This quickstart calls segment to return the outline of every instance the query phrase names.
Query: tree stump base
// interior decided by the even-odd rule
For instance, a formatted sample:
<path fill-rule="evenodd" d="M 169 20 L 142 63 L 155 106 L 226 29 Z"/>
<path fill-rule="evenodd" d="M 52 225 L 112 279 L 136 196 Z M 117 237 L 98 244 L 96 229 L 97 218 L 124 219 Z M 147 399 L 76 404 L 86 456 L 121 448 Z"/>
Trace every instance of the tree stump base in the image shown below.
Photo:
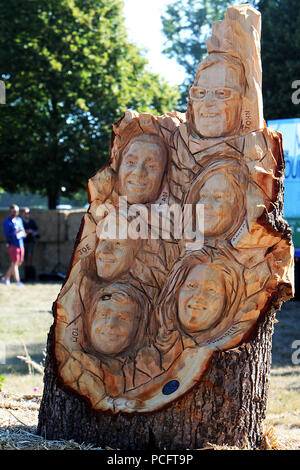
<path fill-rule="evenodd" d="M 263 423 L 265 419 L 271 359 L 271 342 L 275 317 L 275 307 L 259 323 L 255 338 L 243 346 L 230 351 L 215 353 L 213 358 L 202 380 L 187 394 L 163 409 L 155 412 L 140 414 L 139 413 L 114 415 L 110 412 L 94 412 L 85 400 L 62 388 L 57 378 L 56 367 L 51 351 L 53 344 L 53 326 L 49 334 L 47 361 L 45 371 L 45 387 L 40 410 L 37 433 L 47 439 L 75 440 L 76 442 L 122 450 L 189 450 L 203 448 L 208 444 L 234 446 L 241 448 L 259 448 L 263 434 Z"/>

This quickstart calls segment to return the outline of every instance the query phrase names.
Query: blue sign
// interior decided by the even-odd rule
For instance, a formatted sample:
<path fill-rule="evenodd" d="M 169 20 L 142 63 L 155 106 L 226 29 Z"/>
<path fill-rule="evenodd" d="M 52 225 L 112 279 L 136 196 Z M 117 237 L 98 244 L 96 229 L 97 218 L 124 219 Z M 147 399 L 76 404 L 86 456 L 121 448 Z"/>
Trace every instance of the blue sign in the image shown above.
<path fill-rule="evenodd" d="M 284 184 L 285 188 L 284 207 L 284 217 L 289 218 L 300 218 L 300 118 L 296 118 L 294 119 L 290 119 L 272 120 L 268 121 L 268 127 L 270 127 L 282 134 L 284 155 L 286 164 L 285 175 L 285 180 Z"/>

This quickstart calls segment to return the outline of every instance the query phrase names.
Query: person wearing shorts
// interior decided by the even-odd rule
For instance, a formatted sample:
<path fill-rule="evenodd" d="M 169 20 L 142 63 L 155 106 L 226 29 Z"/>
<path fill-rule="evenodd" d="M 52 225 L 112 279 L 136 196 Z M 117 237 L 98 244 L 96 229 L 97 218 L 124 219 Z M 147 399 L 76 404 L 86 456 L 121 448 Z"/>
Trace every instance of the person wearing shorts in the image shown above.
<path fill-rule="evenodd" d="M 9 216 L 4 220 L 3 227 L 7 243 L 8 250 L 11 262 L 10 266 L 6 274 L 1 280 L 2 283 L 9 285 L 11 276 L 14 278 L 16 285 L 23 286 L 22 282 L 20 282 L 19 267 L 23 263 L 24 257 L 24 242 L 23 240 L 26 236 L 22 219 L 18 216 L 19 212 L 19 207 L 14 204 L 9 207 Z"/>

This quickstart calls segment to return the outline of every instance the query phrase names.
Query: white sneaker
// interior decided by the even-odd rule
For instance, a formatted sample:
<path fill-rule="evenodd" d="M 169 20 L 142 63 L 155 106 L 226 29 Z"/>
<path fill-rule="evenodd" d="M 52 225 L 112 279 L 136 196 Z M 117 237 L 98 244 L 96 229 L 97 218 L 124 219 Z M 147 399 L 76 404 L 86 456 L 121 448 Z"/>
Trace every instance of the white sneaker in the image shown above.
<path fill-rule="evenodd" d="M 9 279 L 5 280 L 4 278 L 1 278 L 1 283 L 6 285 L 10 285 L 10 280 Z"/>
<path fill-rule="evenodd" d="M 20 282 L 16 282 L 16 286 L 23 286 L 24 288 L 24 284 L 23 283 L 19 281 Z"/>

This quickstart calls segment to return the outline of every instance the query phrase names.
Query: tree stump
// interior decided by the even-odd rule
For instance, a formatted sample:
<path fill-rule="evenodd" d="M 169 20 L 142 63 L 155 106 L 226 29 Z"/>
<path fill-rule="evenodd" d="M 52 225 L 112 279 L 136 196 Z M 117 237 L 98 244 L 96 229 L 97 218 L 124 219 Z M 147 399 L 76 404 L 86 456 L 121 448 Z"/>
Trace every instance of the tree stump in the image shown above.
<path fill-rule="evenodd" d="M 48 439 L 64 439 L 122 450 L 172 450 L 199 449 L 209 444 L 255 448 L 259 447 L 261 442 L 267 402 L 271 356 L 272 337 L 275 314 L 273 310 L 261 320 L 254 340 L 232 351 L 215 353 L 212 362 L 200 382 L 183 397 L 159 411 L 148 414 L 135 413 L 130 415 L 122 414 L 114 415 L 110 412 L 95 413 L 87 402 L 62 388 L 59 382 L 52 349 L 53 341 L 53 327 L 48 337 L 48 350 L 44 382 L 44 393 L 39 415 L 38 434 Z"/>

